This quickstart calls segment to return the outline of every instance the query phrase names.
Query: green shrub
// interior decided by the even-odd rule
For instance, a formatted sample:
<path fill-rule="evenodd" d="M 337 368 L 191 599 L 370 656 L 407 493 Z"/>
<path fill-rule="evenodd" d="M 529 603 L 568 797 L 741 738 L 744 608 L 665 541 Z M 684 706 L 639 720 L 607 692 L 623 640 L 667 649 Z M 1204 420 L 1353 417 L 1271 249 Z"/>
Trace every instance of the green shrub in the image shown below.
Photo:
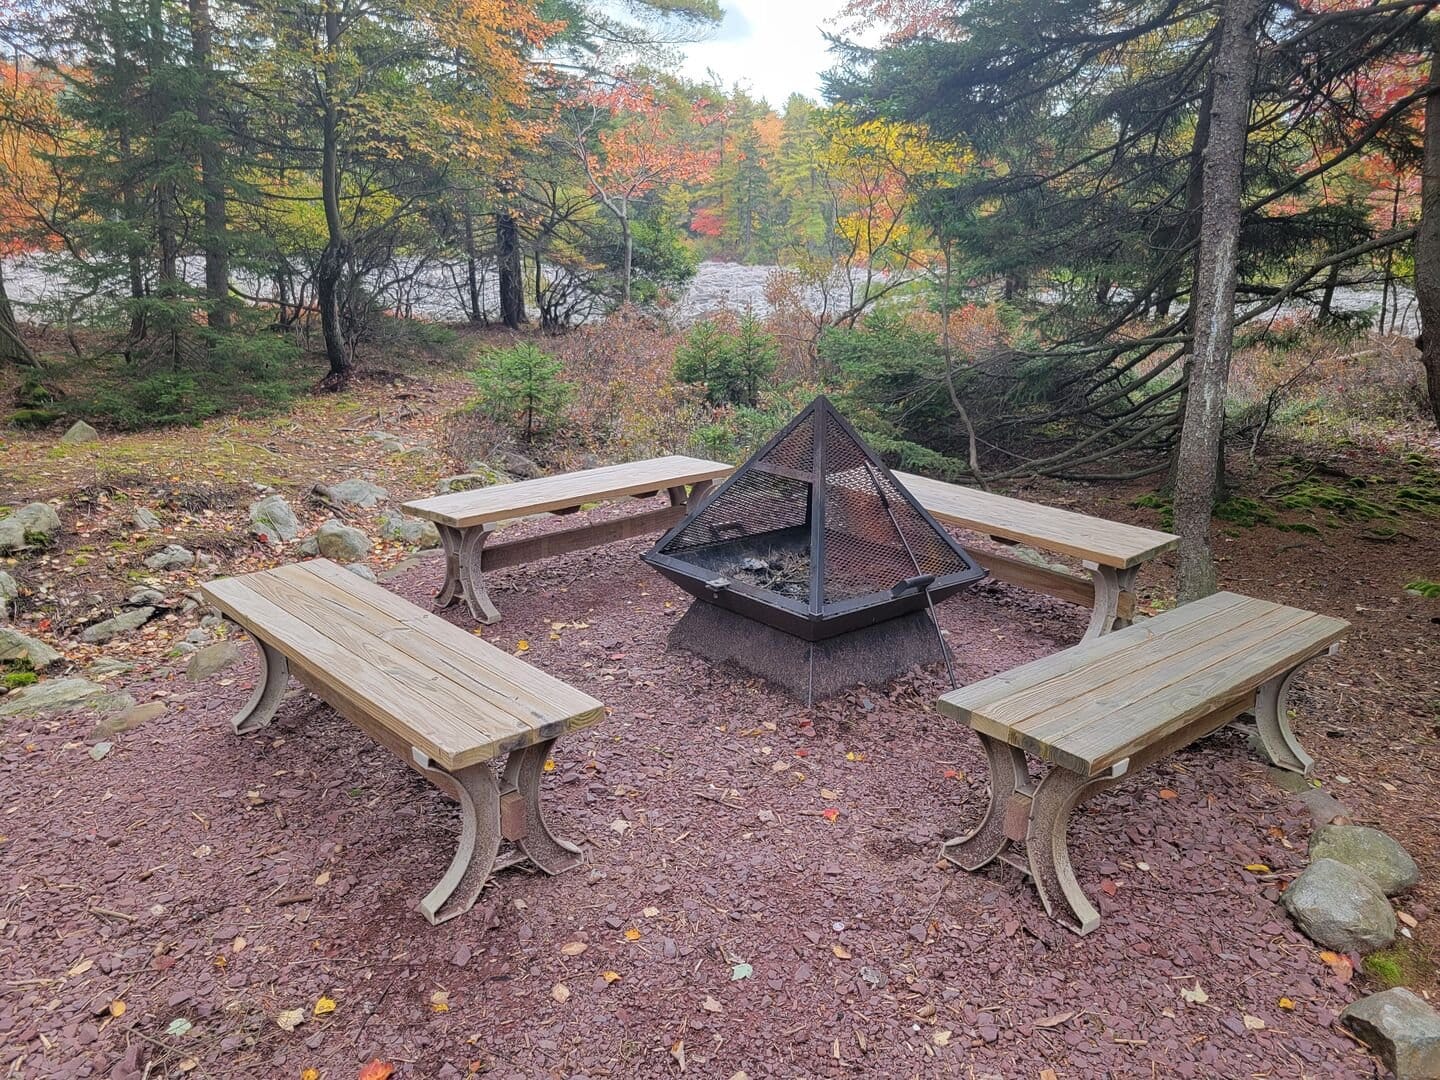
<path fill-rule="evenodd" d="M 38 681 L 38 677 L 34 671 L 21 669 L 7 672 L 2 679 L 7 691 L 34 684 Z"/>
<path fill-rule="evenodd" d="M 522 439 L 529 445 L 543 430 L 553 428 L 576 393 L 575 385 L 562 379 L 563 363 L 527 341 L 505 349 L 493 349 L 482 355 L 480 365 L 470 375 L 479 393 L 474 407 L 497 422 L 517 426 Z"/>
<path fill-rule="evenodd" d="M 734 332 L 727 332 L 712 321 L 699 322 L 676 351 L 674 377 L 684 383 L 706 386 L 707 399 L 713 404 L 755 408 L 759 405 L 762 385 L 778 367 L 779 353 L 775 340 L 753 314 L 747 312 L 740 320 Z"/>
<path fill-rule="evenodd" d="M 1433 599 L 1440 598 L 1440 582 L 1422 578 L 1408 583 L 1405 587 L 1406 591 L 1417 593 L 1424 597 Z"/>

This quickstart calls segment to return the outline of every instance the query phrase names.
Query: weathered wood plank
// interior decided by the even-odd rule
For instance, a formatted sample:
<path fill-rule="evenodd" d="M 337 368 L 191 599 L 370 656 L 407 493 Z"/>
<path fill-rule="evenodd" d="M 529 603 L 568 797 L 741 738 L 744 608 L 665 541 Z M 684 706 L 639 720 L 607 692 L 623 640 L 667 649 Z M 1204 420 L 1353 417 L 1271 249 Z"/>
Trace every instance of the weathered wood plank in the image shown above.
<path fill-rule="evenodd" d="M 481 557 L 481 571 L 489 571 L 666 530 L 690 512 L 686 504 L 596 522 L 563 530 L 558 530 L 519 540 L 490 544 L 484 548 Z"/>
<path fill-rule="evenodd" d="M 598 721 L 604 714 L 600 702 L 322 559 L 252 575 L 212 582 L 203 587 L 208 599 L 246 629 L 284 651 L 300 679 L 347 715 L 355 711 L 395 731 L 450 770 Z"/>
<path fill-rule="evenodd" d="M 1172 534 L 1094 517 L 898 471 L 895 476 L 939 522 L 992 536 L 1013 540 L 1033 547 L 1120 569 L 1135 567 L 1177 546 L 1180 538 Z"/>
<path fill-rule="evenodd" d="M 406 513 L 458 528 L 469 528 L 492 522 L 575 507 L 588 502 L 599 501 L 720 479 L 733 472 L 733 466 L 723 463 L 676 455 L 528 480 L 408 502 L 401 506 Z"/>
<path fill-rule="evenodd" d="M 983 712 L 993 703 L 1057 677 L 1062 677 L 1089 663 L 1125 653 L 1137 644 L 1147 642 L 1159 635 L 1192 623 L 1220 616 L 1249 598 L 1222 592 L 1143 621 L 1095 640 L 1081 644 L 980 681 L 948 692 L 938 702 L 941 712 L 968 724 L 974 712 Z"/>

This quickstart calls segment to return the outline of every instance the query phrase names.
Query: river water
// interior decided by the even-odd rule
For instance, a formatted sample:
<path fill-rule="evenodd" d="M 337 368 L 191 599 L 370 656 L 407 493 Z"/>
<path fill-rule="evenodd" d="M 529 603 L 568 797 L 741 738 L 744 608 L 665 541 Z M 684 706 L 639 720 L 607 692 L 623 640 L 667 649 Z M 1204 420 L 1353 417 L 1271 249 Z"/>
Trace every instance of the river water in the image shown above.
<path fill-rule="evenodd" d="M 703 261 L 671 311 L 673 321 L 685 326 L 706 313 L 722 310 L 768 315 L 771 307 L 765 295 L 768 279 L 780 267 L 716 261 Z M 433 264 L 420 269 L 409 284 L 381 283 L 388 301 L 416 316 L 446 322 L 458 322 L 466 319 L 459 283 L 463 280 L 457 267 Z M 22 307 L 53 303 L 64 297 L 64 278 L 48 268 L 45 258 L 23 257 L 6 261 L 4 271 L 8 294 Z M 1379 289 L 1337 288 L 1332 306 L 1338 311 L 1378 313 L 1382 299 Z M 810 310 L 844 310 L 849 304 L 850 284 L 838 277 L 824 290 L 810 289 L 805 300 Z M 1400 289 L 1397 331 L 1412 335 L 1418 332 L 1418 313 L 1411 291 Z M 236 286 L 250 295 L 273 296 L 269 283 L 237 273 Z M 186 261 L 185 278 L 198 286 L 204 280 L 198 260 Z M 498 295 L 492 274 L 484 290 L 489 309 L 498 310 Z M 1281 307 L 1281 316 L 1314 311 L 1312 304 L 1294 303 Z M 118 282 L 112 295 L 123 295 Z"/>

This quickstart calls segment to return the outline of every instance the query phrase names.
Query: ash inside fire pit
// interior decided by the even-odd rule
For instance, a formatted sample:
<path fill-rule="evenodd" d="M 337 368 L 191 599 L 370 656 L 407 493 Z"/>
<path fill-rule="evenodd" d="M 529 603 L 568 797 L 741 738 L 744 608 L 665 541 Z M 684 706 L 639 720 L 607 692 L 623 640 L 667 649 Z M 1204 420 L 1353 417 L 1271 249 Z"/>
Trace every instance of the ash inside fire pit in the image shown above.
<path fill-rule="evenodd" d="M 810 586 L 811 562 L 808 549 L 801 551 L 772 550 L 760 557 L 746 557 L 734 566 L 722 568 L 722 573 L 735 580 L 797 600 L 808 600 Z"/>

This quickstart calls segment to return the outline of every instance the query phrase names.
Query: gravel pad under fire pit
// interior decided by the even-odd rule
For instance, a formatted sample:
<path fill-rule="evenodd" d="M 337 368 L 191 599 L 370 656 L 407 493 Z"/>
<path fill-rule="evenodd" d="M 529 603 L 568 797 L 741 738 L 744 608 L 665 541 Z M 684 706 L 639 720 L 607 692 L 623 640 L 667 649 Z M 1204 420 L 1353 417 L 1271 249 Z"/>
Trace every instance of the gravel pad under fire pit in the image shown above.
<path fill-rule="evenodd" d="M 168 713 L 122 736 L 101 762 L 87 755 L 91 717 L 12 721 L 1 733 L 0 1071 L 26 1077 L 296 1077 L 306 1068 L 347 1080 L 374 1057 L 408 1077 L 678 1077 L 767 1077 L 938 1076 L 1059 1077 L 1347 1077 L 1374 1075 L 1372 1060 L 1331 1025 L 1354 991 L 1336 981 L 1274 903 L 1278 885 L 1243 868 L 1262 862 L 1284 877 L 1301 869 L 1309 819 L 1272 786 L 1238 734 L 1224 731 L 1091 801 L 1075 816 L 1070 843 L 1082 885 L 1101 901 L 1105 923 L 1083 941 L 1049 920 L 1013 870 L 969 874 L 935 865 L 940 842 L 978 820 L 987 782 L 978 743 L 933 710 L 947 684 L 939 670 L 909 674 L 892 689 L 836 697 L 811 713 L 782 695 L 663 646 L 688 598 L 640 563 L 641 541 L 495 573 L 506 619 L 483 634 L 585 691 L 611 707 L 607 721 L 570 739 L 547 779 L 550 811 L 591 845 L 592 866 L 554 879 L 513 873 L 468 916 L 434 929 L 409 907 L 449 857 L 457 815 L 439 794 L 304 691 L 295 689 L 267 734 L 239 740 L 226 721 L 251 688 L 255 659 L 200 688 L 179 680 L 125 687 L 141 701 L 159 687 L 171 693 Z M 1081 610 L 1003 586 L 981 584 L 940 607 L 962 680 L 973 681 L 1075 642 L 1085 627 Z M 390 584 L 401 595 L 428 606 L 439 564 L 428 559 Z M 1303 734 L 1317 673 L 1306 676 L 1297 698 Z M 275 1018 L 298 1008 L 305 1019 L 287 1033 Z M 312 1015 L 322 995 L 337 1003 L 329 1015 Z"/>

